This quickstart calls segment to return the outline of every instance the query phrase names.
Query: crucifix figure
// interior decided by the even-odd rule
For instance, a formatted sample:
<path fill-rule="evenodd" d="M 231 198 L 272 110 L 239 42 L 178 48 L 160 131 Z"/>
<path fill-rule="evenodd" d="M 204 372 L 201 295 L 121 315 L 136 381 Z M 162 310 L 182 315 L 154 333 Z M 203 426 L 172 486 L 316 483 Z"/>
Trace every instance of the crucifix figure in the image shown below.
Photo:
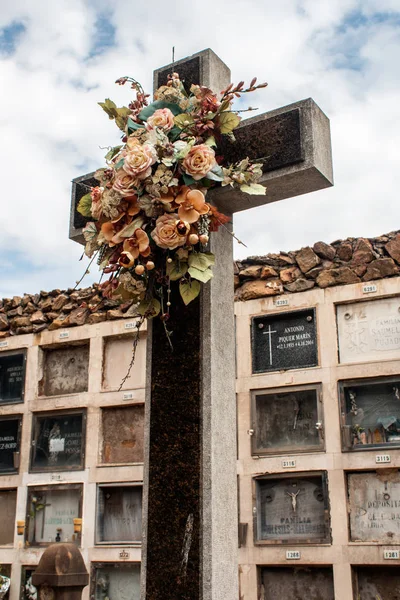
<path fill-rule="evenodd" d="M 269 347 L 269 351 L 270 365 L 274 364 L 273 363 L 272 358 L 272 334 L 278 332 L 275 330 L 271 330 L 271 325 L 268 326 L 268 331 L 264 331 L 262 334 L 270 336 L 268 337 Z"/>
<path fill-rule="evenodd" d="M 292 492 L 287 492 L 286 490 L 286 494 L 291 498 L 291 500 L 293 511 L 295 514 L 297 510 L 297 496 L 299 495 L 300 491 L 299 489 L 296 493 Z"/>
<path fill-rule="evenodd" d="M 235 359 L 232 236 L 224 227 L 210 237 L 210 249 L 217 257 L 213 279 L 205 285 L 200 297 L 183 308 L 178 297 L 172 301 L 168 328 L 174 332 L 173 353 L 170 349 L 161 320 L 153 319 L 149 326 L 147 341 L 147 386 L 145 428 L 145 459 L 141 599 L 146 600 L 231 600 L 238 598 L 238 549 L 236 446 Z M 235 131 L 236 143 L 224 143 L 219 150 L 230 163 L 249 157 L 253 162 L 266 157 L 260 182 L 267 186 L 267 196 L 250 196 L 226 187 L 211 191 L 207 197 L 222 212 L 229 215 L 267 203 L 325 188 L 333 185 L 329 121 L 311 98 L 244 121 Z M 230 82 L 230 69 L 209 49 L 155 71 L 154 88 L 164 85 L 172 69 L 177 72 L 188 90 L 193 82 L 221 92 Z M 71 239 L 83 241 L 75 204 L 86 191 L 80 184 L 97 185 L 92 173 L 74 179 L 70 234 Z"/>

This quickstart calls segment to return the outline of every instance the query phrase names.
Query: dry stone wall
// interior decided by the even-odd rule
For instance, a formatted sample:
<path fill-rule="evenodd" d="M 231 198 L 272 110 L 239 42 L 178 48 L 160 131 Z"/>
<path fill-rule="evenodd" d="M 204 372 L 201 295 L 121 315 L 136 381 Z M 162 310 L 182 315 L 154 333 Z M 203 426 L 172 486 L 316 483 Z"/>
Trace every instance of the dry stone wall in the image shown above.
<path fill-rule="evenodd" d="M 242 301 L 268 296 L 306 291 L 315 287 L 324 288 L 337 285 L 343 285 L 380 279 L 400 275 L 400 230 L 375 238 L 350 238 L 329 243 L 318 242 L 312 247 L 308 247 L 292 252 L 250 257 L 235 263 L 235 299 Z M 51 330 L 101 322 L 135 316 L 135 308 L 132 303 L 119 304 L 119 302 L 102 297 L 99 286 L 95 285 L 84 289 L 52 290 L 0 300 L 0 338 L 28 333 L 38 333 L 46 329 Z"/>

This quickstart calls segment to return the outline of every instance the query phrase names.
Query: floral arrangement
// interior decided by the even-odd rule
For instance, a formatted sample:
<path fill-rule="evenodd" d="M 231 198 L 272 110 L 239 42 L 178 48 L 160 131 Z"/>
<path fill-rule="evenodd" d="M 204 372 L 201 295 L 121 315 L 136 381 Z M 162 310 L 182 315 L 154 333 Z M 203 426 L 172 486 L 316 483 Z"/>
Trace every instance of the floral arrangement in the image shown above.
<path fill-rule="evenodd" d="M 235 86 L 231 84 L 218 95 L 206 87 L 193 84 L 188 94 L 177 73 L 171 73 L 166 84 L 156 91 L 154 100 L 151 104 L 141 85 L 131 77 L 121 77 L 116 83 L 123 85 L 129 82 L 137 97 L 126 107 L 119 108 L 109 99 L 99 104 L 122 132 L 122 144 L 109 149 L 105 157 L 106 167 L 95 172 L 95 179 L 100 183 L 81 198 L 77 209 L 83 216 L 91 218 L 82 232 L 86 242 L 85 253 L 97 261 L 104 274 L 109 274 L 108 280 L 101 284 L 103 295 L 124 301 L 133 299 L 137 305 L 137 314 L 148 319 L 159 314 L 167 321 L 171 303 L 171 285 L 179 285 L 180 296 L 186 305 L 198 296 L 202 285 L 211 279 L 215 256 L 208 250 L 209 234 L 225 226 L 230 219 L 205 200 L 208 190 L 215 186 L 234 186 L 249 194 L 265 194 L 265 187 L 257 183 L 262 173 L 262 165 L 245 159 L 235 164 L 224 164 L 224 157 L 218 155 L 218 144 L 224 135 L 234 143 L 234 131 L 242 118 L 232 108 L 233 100 L 241 95 L 266 86 L 253 79 L 247 89 L 242 82 Z"/>

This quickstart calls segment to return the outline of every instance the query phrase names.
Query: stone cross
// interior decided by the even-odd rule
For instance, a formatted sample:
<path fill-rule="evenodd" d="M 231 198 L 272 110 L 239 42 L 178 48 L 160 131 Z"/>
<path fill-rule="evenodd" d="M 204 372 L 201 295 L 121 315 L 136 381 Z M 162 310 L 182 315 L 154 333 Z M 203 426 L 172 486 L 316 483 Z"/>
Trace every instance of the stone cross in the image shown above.
<path fill-rule="evenodd" d="M 142 600 L 236 600 L 238 596 L 238 549 L 236 446 L 235 359 L 232 236 L 222 228 L 211 236 L 211 250 L 216 256 L 213 279 L 204 286 L 201 296 L 186 307 L 173 298 L 168 326 L 173 332 L 174 352 L 170 350 L 161 321 L 155 318 L 149 326 L 148 347 L 145 441 L 144 513 L 142 559 Z M 267 203 L 333 186 L 329 120 L 310 98 L 244 121 L 235 132 L 236 144 L 224 143 L 221 152 L 230 163 L 248 157 L 253 160 L 266 157 L 261 182 L 268 187 L 267 196 L 249 196 L 227 187 L 213 190 L 208 197 L 221 211 L 228 215 Z M 164 85 L 171 70 L 178 72 L 186 87 L 198 83 L 219 92 L 230 84 L 230 69 L 209 49 L 155 71 L 154 88 Z M 75 210 L 76 204 L 86 191 L 81 182 L 90 183 L 93 173 L 74 179 L 70 238 L 82 242 L 80 217 Z"/>

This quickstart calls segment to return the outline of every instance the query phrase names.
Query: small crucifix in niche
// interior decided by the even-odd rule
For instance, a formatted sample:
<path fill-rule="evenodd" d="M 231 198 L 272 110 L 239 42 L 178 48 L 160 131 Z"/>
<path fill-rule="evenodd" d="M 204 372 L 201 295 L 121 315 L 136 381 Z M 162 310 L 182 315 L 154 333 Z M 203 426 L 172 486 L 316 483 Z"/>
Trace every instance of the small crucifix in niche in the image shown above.
<path fill-rule="evenodd" d="M 300 493 L 300 489 L 296 492 L 290 492 L 286 491 L 286 494 L 291 498 L 291 502 L 294 514 L 297 510 L 297 497 L 299 494 Z"/>
<path fill-rule="evenodd" d="M 272 357 L 272 334 L 277 333 L 277 331 L 275 330 L 271 330 L 271 325 L 268 326 L 268 331 L 265 331 L 262 333 L 268 335 L 269 348 L 269 352 L 270 364 L 271 366 L 273 364 Z"/>

